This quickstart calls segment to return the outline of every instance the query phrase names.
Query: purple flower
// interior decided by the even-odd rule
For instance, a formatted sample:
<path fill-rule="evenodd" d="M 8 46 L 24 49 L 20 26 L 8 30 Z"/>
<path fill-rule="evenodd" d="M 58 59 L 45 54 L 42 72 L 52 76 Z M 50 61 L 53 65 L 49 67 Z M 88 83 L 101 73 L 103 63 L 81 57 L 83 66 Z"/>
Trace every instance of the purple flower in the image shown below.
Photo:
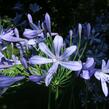
<path fill-rule="evenodd" d="M 49 35 L 54 36 L 58 34 L 56 33 L 51 33 L 51 24 L 50 17 L 48 13 L 45 14 L 45 19 L 43 23 L 42 24 L 41 26 L 40 21 L 38 23 L 38 25 L 37 25 L 34 23 L 33 22 L 32 16 L 29 14 L 27 15 L 30 26 L 32 29 L 25 29 L 24 33 L 23 34 L 26 38 L 31 39 L 35 39 L 37 43 L 40 42 L 42 42 L 44 39 L 48 34 L 47 32 L 49 32 Z"/>
<path fill-rule="evenodd" d="M 39 37 L 44 38 L 43 30 L 41 28 L 39 24 L 37 27 L 37 25 L 33 23 L 33 20 L 31 15 L 29 14 L 27 15 L 30 26 L 32 29 L 25 29 L 24 33 L 23 34 L 26 38 L 31 39 Z"/>
<path fill-rule="evenodd" d="M 51 21 L 50 17 L 48 13 L 46 13 L 45 16 L 44 25 L 46 30 L 50 33 L 51 33 Z"/>
<path fill-rule="evenodd" d="M 36 84 L 40 84 L 42 80 L 43 81 L 45 77 L 45 75 L 40 75 L 42 76 L 38 75 L 31 75 L 30 77 L 29 75 L 29 80 L 35 82 Z"/>
<path fill-rule="evenodd" d="M 106 63 L 103 59 L 102 61 L 102 65 L 101 69 L 97 70 L 94 75 L 96 79 L 100 80 L 101 82 L 101 84 L 102 90 L 105 96 L 108 96 L 108 87 L 106 83 L 106 82 L 109 83 L 109 74 L 108 76 L 109 72 L 109 59 L 106 65 Z"/>
<path fill-rule="evenodd" d="M 11 29 L 5 32 L 4 30 L 2 33 L 1 35 L 0 33 L 0 38 L 3 40 L 10 42 L 21 42 L 25 40 L 21 38 L 19 38 L 18 31 L 15 27 L 15 30 L 13 30 Z"/>
<path fill-rule="evenodd" d="M 18 76 L 14 77 L 4 76 L 0 76 L 0 88 L 5 88 L 10 86 L 14 84 L 14 83 L 24 79 L 24 76 Z"/>
<path fill-rule="evenodd" d="M 50 83 L 52 78 L 53 78 L 54 72 L 55 74 L 58 68 L 58 65 L 60 65 L 72 71 L 77 71 L 81 70 L 82 66 L 81 62 L 77 61 L 68 61 L 68 59 L 72 53 L 74 53 L 75 52 L 77 47 L 75 46 L 71 46 L 67 48 L 66 49 L 62 55 L 60 53 L 61 49 L 63 46 L 63 38 L 61 36 L 57 35 L 57 37 L 56 35 L 53 42 L 54 46 L 55 55 L 51 52 L 45 43 L 39 43 L 39 49 L 46 54 L 49 58 L 47 58 L 39 56 L 35 55 L 37 56 L 32 56 L 29 61 L 30 64 L 37 64 L 41 65 L 42 64 L 53 63 L 53 64 L 49 70 L 47 75 L 45 79 L 45 83 L 47 87 Z"/>
<path fill-rule="evenodd" d="M 11 67 L 16 64 L 21 64 L 17 57 L 14 55 L 12 55 L 12 58 L 14 59 L 7 59 L 2 53 L 1 51 L 0 54 L 0 70 Z"/>
<path fill-rule="evenodd" d="M 91 78 L 91 76 L 95 73 L 95 69 L 94 66 L 95 68 L 95 63 L 93 58 L 87 58 L 87 59 L 86 63 L 83 63 L 83 65 L 80 76 L 85 79 L 87 80 Z"/>

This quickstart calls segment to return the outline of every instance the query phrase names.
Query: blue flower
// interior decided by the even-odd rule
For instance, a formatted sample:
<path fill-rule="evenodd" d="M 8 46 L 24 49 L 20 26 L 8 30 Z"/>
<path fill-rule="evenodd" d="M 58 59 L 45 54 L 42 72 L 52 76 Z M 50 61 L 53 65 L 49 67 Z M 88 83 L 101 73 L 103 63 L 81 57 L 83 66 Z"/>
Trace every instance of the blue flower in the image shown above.
<path fill-rule="evenodd" d="M 32 29 L 25 29 L 24 33 L 23 34 L 26 38 L 31 39 L 39 37 L 44 38 L 43 30 L 41 28 L 39 24 L 37 27 L 37 25 L 33 23 L 33 20 L 31 15 L 29 14 L 27 15 L 30 26 Z"/>
<path fill-rule="evenodd" d="M 7 59 L 2 53 L 1 51 L 0 54 L 0 70 L 1 70 L 11 67 L 16 64 L 21 64 L 17 57 L 14 55 L 12 55 L 12 59 Z"/>
<path fill-rule="evenodd" d="M 46 13 L 45 16 L 44 22 L 45 28 L 51 35 L 51 19 L 48 13 Z"/>
<path fill-rule="evenodd" d="M 94 66 L 95 68 L 95 63 L 93 58 L 87 58 L 87 61 L 84 63 L 83 64 L 82 70 L 80 76 L 85 79 L 87 80 L 91 78 L 91 76 L 95 73 L 95 69 Z"/>
<path fill-rule="evenodd" d="M 24 79 L 24 76 L 18 76 L 14 77 L 4 76 L 0 76 L 0 88 L 4 88 L 8 87 L 12 85 L 16 82 L 20 81 L 20 80 Z"/>
<path fill-rule="evenodd" d="M 35 82 L 37 84 L 41 84 L 41 82 L 45 79 L 45 75 L 31 75 L 30 77 L 29 75 L 29 80 Z"/>
<path fill-rule="evenodd" d="M 10 86 L 21 80 L 22 80 L 26 77 L 22 76 L 11 77 L 7 76 L 0 76 L 0 96 L 6 92 Z"/>
<path fill-rule="evenodd" d="M 5 41 L 12 42 L 20 42 L 25 40 L 21 38 L 20 39 L 18 35 L 18 31 L 15 27 L 15 30 L 10 29 L 7 31 L 2 31 L 1 35 L 0 33 L 0 38 Z"/>
<path fill-rule="evenodd" d="M 81 70 L 82 66 L 81 62 L 77 61 L 68 61 L 69 56 L 73 54 L 71 53 L 74 53 L 75 52 L 77 47 L 75 46 L 71 46 L 67 48 L 66 49 L 62 55 L 60 55 L 61 48 L 63 47 L 63 38 L 61 36 L 57 35 L 57 37 L 56 35 L 53 42 L 54 46 L 55 55 L 51 52 L 45 43 L 39 43 L 39 49 L 46 54 L 49 58 L 47 58 L 39 56 L 35 55 L 37 56 L 33 56 L 29 59 L 29 63 L 32 64 L 37 64 L 41 65 L 42 64 L 53 63 L 53 64 L 49 70 L 47 75 L 45 79 L 45 83 L 47 87 L 50 83 L 52 78 L 53 78 L 54 72 L 55 74 L 58 68 L 58 65 L 60 65 L 72 71 L 77 71 Z"/>
<path fill-rule="evenodd" d="M 108 96 L 108 88 L 106 82 L 109 83 L 109 59 L 106 65 L 106 63 L 103 59 L 102 61 L 102 65 L 101 69 L 97 70 L 94 75 L 96 79 L 100 80 L 101 82 L 101 84 L 102 90 L 105 96 Z"/>

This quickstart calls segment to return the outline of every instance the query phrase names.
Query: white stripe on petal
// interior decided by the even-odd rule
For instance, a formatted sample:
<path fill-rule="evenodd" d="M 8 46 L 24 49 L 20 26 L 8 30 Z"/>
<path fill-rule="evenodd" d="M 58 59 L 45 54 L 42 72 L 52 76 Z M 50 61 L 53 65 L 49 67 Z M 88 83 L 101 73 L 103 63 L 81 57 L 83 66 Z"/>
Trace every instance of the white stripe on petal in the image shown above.
<path fill-rule="evenodd" d="M 48 56 L 51 58 L 52 58 L 56 57 L 54 55 L 49 49 L 45 43 L 39 43 L 39 49 L 43 52 Z"/>
<path fill-rule="evenodd" d="M 30 58 L 29 61 L 30 64 L 43 64 L 52 63 L 53 62 L 52 59 L 48 59 L 40 56 L 34 56 Z"/>
<path fill-rule="evenodd" d="M 76 51 L 77 47 L 75 46 L 71 46 L 67 48 L 61 56 L 60 58 L 62 59 L 66 59 L 67 58 L 71 55 L 73 54 L 71 53 L 74 53 Z"/>
<path fill-rule="evenodd" d="M 56 35 L 53 41 L 55 52 L 56 56 L 59 56 L 61 48 L 63 47 L 63 38 L 61 36 L 57 35 L 57 37 Z"/>
<path fill-rule="evenodd" d="M 49 70 L 47 76 L 46 75 L 45 82 L 45 83 L 47 87 L 50 83 L 53 77 L 53 76 L 56 72 L 58 67 L 58 63 L 54 63 Z"/>
<path fill-rule="evenodd" d="M 60 65 L 70 70 L 74 71 L 78 71 L 82 69 L 82 63 L 79 61 L 69 61 L 67 62 L 60 62 Z"/>

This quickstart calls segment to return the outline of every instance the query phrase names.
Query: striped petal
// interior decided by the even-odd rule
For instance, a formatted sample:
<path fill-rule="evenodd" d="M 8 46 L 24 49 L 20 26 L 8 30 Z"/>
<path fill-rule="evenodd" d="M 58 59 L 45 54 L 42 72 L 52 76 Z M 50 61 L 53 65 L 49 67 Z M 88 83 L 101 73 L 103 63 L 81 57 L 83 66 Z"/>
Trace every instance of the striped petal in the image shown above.
<path fill-rule="evenodd" d="M 39 43 L 39 49 L 43 52 L 48 56 L 51 58 L 56 57 L 54 55 L 50 50 L 45 43 Z"/>
<path fill-rule="evenodd" d="M 0 88 L 3 88 L 8 87 L 15 83 L 16 82 L 21 80 L 25 78 L 22 76 L 12 77 L 4 76 L 0 76 Z"/>
<path fill-rule="evenodd" d="M 43 64 L 52 63 L 53 62 L 52 59 L 45 58 L 40 56 L 34 56 L 30 58 L 29 61 L 30 64 L 41 64 L 39 65 Z"/>
<path fill-rule="evenodd" d="M 108 96 L 108 88 L 106 83 L 101 77 L 101 84 L 103 92 L 106 97 Z"/>
<path fill-rule="evenodd" d="M 57 37 L 56 35 L 53 41 L 55 52 L 56 56 L 59 56 L 60 55 L 60 51 L 63 46 L 63 38 L 61 36 L 57 35 Z"/>
<path fill-rule="evenodd" d="M 37 29 L 39 30 L 26 29 L 25 30 L 23 34 L 26 38 L 30 39 L 34 38 L 38 36 L 38 34 L 41 34 L 42 32 L 42 30 Z"/>
<path fill-rule="evenodd" d="M 47 31 L 51 33 L 51 21 L 50 17 L 48 13 L 45 14 L 45 18 L 44 22 L 46 25 Z"/>
<path fill-rule="evenodd" d="M 53 77 L 53 76 L 56 72 L 58 67 L 58 63 L 54 63 L 50 69 L 49 70 L 47 76 L 46 75 L 45 82 L 45 83 L 47 87 L 50 83 Z"/>
<path fill-rule="evenodd" d="M 78 71 L 82 69 L 82 63 L 78 61 L 69 61 L 67 62 L 60 62 L 60 65 L 70 70 L 74 71 Z"/>
<path fill-rule="evenodd" d="M 67 48 L 61 56 L 60 58 L 62 59 L 66 59 L 67 58 L 71 55 L 73 54 L 71 53 L 74 53 L 76 51 L 77 47 L 75 46 L 71 46 Z"/>

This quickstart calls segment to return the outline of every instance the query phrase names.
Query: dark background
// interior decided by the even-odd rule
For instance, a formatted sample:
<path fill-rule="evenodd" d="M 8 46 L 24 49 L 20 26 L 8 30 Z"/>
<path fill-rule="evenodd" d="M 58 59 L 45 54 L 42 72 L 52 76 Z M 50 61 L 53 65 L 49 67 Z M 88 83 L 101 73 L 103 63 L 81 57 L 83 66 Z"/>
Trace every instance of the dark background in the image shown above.
<path fill-rule="evenodd" d="M 63 35 L 66 35 L 68 32 L 68 30 L 79 23 L 82 23 L 89 22 L 93 25 L 95 25 L 97 21 L 97 16 L 105 16 L 103 22 L 104 23 L 109 23 L 108 15 L 109 5 L 109 0 L 0 0 L 0 17 L 3 18 L 7 15 L 10 19 L 11 18 L 12 23 L 20 29 L 27 26 L 26 24 L 27 16 L 26 18 L 27 13 L 31 13 L 33 16 L 34 21 L 36 21 L 43 18 L 45 13 L 47 12 L 50 14 L 52 22 L 52 30 L 57 32 Z M 0 97 L 0 109 L 45 109 L 47 108 L 48 98 L 48 88 L 44 87 L 45 86 L 36 85 L 30 82 L 25 84 L 24 85 L 17 88 L 15 92 L 13 89 L 9 89 L 7 93 L 2 97 Z M 33 12 L 30 8 L 30 4 L 35 4 L 36 2 L 39 7 L 35 10 L 37 11 Z M 65 109 L 63 108 L 67 109 L 67 102 L 69 95 L 66 95 L 66 100 L 62 101 L 64 105 L 60 108 Z M 109 43 L 109 37 L 105 36 Z M 80 108 L 79 106 L 82 104 L 78 104 L 78 106 L 76 107 Z M 20 15 L 23 17 L 18 17 Z M 91 109 L 93 108 L 91 107 L 90 107 Z M 15 15 L 17 14 L 18 16 Z M 90 105 L 93 106 L 95 105 Z"/>

